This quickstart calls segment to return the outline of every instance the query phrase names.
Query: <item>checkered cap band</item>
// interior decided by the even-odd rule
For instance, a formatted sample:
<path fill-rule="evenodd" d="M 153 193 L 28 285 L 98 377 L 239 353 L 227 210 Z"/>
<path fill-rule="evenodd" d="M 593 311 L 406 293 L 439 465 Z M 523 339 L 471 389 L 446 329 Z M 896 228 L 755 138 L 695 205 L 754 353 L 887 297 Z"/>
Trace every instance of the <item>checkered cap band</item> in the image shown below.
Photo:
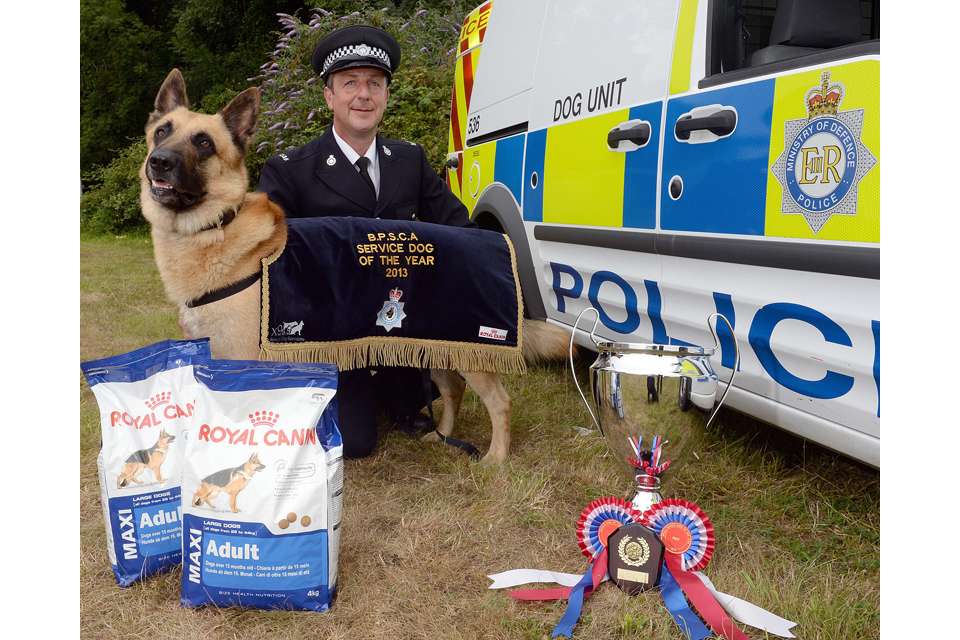
<path fill-rule="evenodd" d="M 389 55 L 381 49 L 364 44 L 358 44 L 341 47 L 335 50 L 325 58 L 323 69 L 324 75 L 334 63 L 345 56 L 354 55 L 370 57 L 374 57 L 380 60 L 386 64 L 387 68 L 391 68 Z"/>

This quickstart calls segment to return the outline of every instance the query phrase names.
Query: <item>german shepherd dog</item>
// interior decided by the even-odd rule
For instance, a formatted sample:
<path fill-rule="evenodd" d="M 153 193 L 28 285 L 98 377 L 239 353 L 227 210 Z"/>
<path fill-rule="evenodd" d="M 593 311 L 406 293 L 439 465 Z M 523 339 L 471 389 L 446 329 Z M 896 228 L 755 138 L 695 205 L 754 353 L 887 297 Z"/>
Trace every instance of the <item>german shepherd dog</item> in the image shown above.
<path fill-rule="evenodd" d="M 131 481 L 138 484 L 143 484 L 138 478 L 144 469 L 149 468 L 154 474 L 159 483 L 166 482 L 161 473 L 161 466 L 165 459 L 169 443 L 175 441 L 175 437 L 162 429 L 157 442 L 152 448 L 137 451 L 127 458 L 118 476 L 117 485 L 118 489 L 128 486 Z"/>
<path fill-rule="evenodd" d="M 168 297 L 180 307 L 180 326 L 187 338 L 209 337 L 212 357 L 231 359 L 259 359 L 260 328 L 260 286 L 249 286 L 227 297 L 197 307 L 192 304 L 201 297 L 242 282 L 257 283 L 262 259 L 271 255 L 286 243 L 287 230 L 283 210 L 263 193 L 248 193 L 248 175 L 243 159 L 252 141 L 259 114 L 259 94 L 257 88 L 246 89 L 214 116 L 191 112 L 182 74 L 174 68 L 161 86 L 145 129 L 149 152 L 141 170 L 141 207 L 151 226 L 156 261 Z M 511 401 L 496 372 L 431 370 L 431 376 L 441 394 L 445 409 L 438 429 L 424 438 L 436 441 L 451 435 L 467 381 L 482 400 L 490 413 L 493 430 L 486 461 L 503 461 L 509 454 Z M 570 335 L 564 329 L 541 321 L 524 320 L 523 356 L 530 362 L 566 358 Z"/>
<path fill-rule="evenodd" d="M 237 467 L 225 469 L 212 474 L 202 479 L 192 501 L 193 506 L 200 507 L 204 502 L 213 509 L 217 507 L 210 501 L 217 497 L 221 491 L 229 494 L 231 510 L 235 513 L 240 512 L 236 504 L 238 495 L 248 484 L 256 472 L 266 467 L 261 463 L 257 453 L 254 453 L 244 464 Z"/>

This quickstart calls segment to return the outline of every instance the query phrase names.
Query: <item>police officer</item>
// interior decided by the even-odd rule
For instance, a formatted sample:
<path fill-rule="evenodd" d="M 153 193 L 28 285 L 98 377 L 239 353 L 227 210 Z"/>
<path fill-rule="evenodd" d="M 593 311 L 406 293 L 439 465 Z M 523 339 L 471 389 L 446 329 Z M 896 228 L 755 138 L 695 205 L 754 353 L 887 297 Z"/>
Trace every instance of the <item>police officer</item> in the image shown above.
<path fill-rule="evenodd" d="M 389 83 L 401 60 L 400 46 L 389 33 L 373 26 L 355 25 L 334 30 L 317 45 L 312 54 L 312 69 L 324 80 L 324 96 L 333 114 L 333 124 L 317 139 L 297 149 L 268 159 L 263 168 L 258 188 L 283 208 L 288 217 L 345 216 L 421 221 L 464 227 L 476 227 L 463 204 L 454 196 L 432 168 L 421 145 L 380 137 L 378 128 L 389 98 Z M 378 368 L 373 376 L 367 369 L 341 372 L 338 384 L 339 421 L 346 457 L 364 457 L 375 448 L 377 404 L 388 411 L 401 429 L 416 431 L 433 429 L 433 422 L 420 411 L 426 404 L 423 375 L 413 368 Z"/>

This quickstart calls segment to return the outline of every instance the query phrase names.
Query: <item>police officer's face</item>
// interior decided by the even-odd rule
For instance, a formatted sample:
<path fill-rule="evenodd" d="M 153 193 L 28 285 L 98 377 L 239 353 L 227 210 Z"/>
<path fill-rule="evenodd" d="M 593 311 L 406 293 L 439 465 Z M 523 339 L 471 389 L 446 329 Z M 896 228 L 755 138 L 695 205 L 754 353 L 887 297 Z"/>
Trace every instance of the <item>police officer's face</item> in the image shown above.
<path fill-rule="evenodd" d="M 338 134 L 345 139 L 354 138 L 362 140 L 371 139 L 376 132 L 389 97 L 386 74 L 375 68 L 360 67 L 348 69 L 334 73 L 329 86 L 324 86 L 324 94 L 328 105 L 334 114 L 334 121 Z"/>

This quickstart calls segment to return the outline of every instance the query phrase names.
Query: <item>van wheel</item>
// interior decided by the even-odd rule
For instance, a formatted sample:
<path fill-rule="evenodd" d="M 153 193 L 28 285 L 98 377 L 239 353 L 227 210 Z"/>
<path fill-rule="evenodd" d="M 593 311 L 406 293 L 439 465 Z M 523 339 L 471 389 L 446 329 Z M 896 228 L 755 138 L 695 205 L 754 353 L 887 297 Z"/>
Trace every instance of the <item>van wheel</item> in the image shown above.
<path fill-rule="evenodd" d="M 692 385 L 690 378 L 683 376 L 680 377 L 679 392 L 678 405 L 681 411 L 686 412 L 693 406 L 692 400 L 690 398 L 690 393 Z"/>

